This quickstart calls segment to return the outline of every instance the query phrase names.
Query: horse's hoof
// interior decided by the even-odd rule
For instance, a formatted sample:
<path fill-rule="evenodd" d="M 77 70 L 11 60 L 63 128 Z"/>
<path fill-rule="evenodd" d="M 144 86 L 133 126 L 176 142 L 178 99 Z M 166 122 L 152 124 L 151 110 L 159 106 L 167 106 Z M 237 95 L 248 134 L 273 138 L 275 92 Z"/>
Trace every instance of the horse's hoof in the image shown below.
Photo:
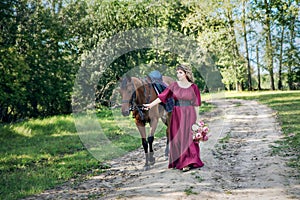
<path fill-rule="evenodd" d="M 156 164 L 155 163 L 155 158 L 151 158 L 153 159 L 149 160 L 149 164 L 152 165 Z"/>
<path fill-rule="evenodd" d="M 144 170 L 146 171 L 150 169 L 150 166 L 148 165 L 144 165 Z"/>
<path fill-rule="evenodd" d="M 169 153 L 166 153 L 164 154 L 166 158 L 167 157 L 169 156 Z"/>
<path fill-rule="evenodd" d="M 155 163 L 155 161 L 154 161 L 150 163 L 150 165 L 154 165 Z"/>
<path fill-rule="evenodd" d="M 150 152 L 149 157 L 149 163 L 150 165 L 154 165 L 155 163 L 155 161 L 154 152 Z"/>

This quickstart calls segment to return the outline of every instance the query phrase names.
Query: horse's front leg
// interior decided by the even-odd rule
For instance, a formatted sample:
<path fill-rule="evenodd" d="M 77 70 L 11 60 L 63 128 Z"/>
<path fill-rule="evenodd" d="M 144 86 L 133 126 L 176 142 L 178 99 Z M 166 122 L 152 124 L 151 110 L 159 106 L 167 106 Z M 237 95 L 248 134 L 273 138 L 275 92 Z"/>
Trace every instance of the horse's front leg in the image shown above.
<path fill-rule="evenodd" d="M 148 143 L 146 139 L 146 131 L 145 124 L 143 123 L 136 122 L 137 127 L 141 136 L 142 141 L 142 145 L 145 153 L 145 167 L 148 167 L 149 165 L 149 158 L 148 147 Z"/>

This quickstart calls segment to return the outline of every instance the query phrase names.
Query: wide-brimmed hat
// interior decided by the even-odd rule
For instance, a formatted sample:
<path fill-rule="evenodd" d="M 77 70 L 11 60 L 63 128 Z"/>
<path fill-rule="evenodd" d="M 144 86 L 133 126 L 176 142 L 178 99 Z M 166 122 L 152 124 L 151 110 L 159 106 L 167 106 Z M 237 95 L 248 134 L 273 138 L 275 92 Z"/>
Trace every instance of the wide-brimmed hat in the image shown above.
<path fill-rule="evenodd" d="M 177 70 L 179 70 L 179 69 L 185 72 L 186 75 L 188 80 L 189 81 L 193 83 L 194 83 L 194 79 L 193 75 L 192 70 L 188 65 L 181 64 L 177 66 Z"/>

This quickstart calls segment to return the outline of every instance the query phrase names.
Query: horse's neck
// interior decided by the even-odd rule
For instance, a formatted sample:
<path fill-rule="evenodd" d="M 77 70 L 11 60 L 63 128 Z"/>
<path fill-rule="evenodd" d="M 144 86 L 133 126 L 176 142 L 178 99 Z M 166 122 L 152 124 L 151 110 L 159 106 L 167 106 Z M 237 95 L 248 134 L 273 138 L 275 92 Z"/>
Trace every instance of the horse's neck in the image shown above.
<path fill-rule="evenodd" d="M 148 103 L 149 103 L 155 99 L 156 98 L 156 94 L 153 89 L 153 88 L 148 86 L 148 85 L 150 82 L 144 82 L 140 79 L 135 77 L 132 77 L 132 80 L 134 84 L 136 95 L 136 100 L 135 100 L 137 104 Z M 145 85 L 146 83 L 147 85 Z M 150 95 L 149 93 L 150 91 Z M 150 96 L 150 100 L 149 98 Z"/>
<path fill-rule="evenodd" d="M 142 85 L 142 83 L 140 79 L 136 77 L 131 77 L 132 82 L 135 90 L 135 98 L 134 100 L 136 104 L 139 104 L 143 102 L 141 102 L 142 98 L 141 100 L 142 95 L 140 95 L 141 91 L 140 92 Z"/>
<path fill-rule="evenodd" d="M 142 87 L 142 82 L 139 78 L 135 77 L 130 78 L 132 79 L 134 87 L 135 87 L 135 91 L 136 90 L 141 87 Z"/>

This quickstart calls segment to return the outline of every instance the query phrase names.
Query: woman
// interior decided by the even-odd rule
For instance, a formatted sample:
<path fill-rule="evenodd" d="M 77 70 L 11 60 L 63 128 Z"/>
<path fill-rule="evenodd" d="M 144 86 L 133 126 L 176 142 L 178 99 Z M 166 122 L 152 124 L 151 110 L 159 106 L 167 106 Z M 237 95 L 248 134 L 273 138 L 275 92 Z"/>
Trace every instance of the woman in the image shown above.
<path fill-rule="evenodd" d="M 204 165 L 200 158 L 200 151 L 199 144 L 193 141 L 191 129 L 192 125 L 197 121 L 199 121 L 199 114 L 198 109 L 201 104 L 200 92 L 196 84 L 194 84 L 193 74 L 190 68 L 184 65 L 180 65 L 176 68 L 178 81 L 175 82 L 169 85 L 162 93 L 157 96 L 159 97 L 149 104 L 143 104 L 148 109 L 150 109 L 157 104 L 161 102 L 165 103 L 169 97 L 173 97 L 175 101 L 175 105 L 173 109 L 172 114 L 170 126 L 170 144 L 169 142 L 170 147 L 169 162 L 168 168 L 174 168 L 182 170 L 187 171 L 191 168 L 196 168 L 201 167 Z"/>

